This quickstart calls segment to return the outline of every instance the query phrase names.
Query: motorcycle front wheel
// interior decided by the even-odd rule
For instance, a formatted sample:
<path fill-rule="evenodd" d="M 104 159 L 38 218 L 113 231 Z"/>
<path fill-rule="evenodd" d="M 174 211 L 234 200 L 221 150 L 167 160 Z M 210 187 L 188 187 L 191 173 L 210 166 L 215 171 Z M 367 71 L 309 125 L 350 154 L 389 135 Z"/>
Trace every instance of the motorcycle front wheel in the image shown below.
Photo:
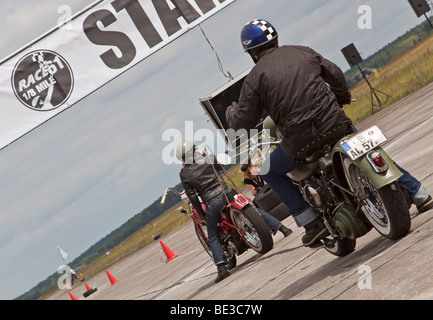
<path fill-rule="evenodd" d="M 347 180 L 352 190 L 359 199 L 362 199 L 360 204 L 363 212 L 366 218 L 375 229 L 383 236 L 388 239 L 395 240 L 403 237 L 410 231 L 411 221 L 409 213 L 402 193 L 398 185 L 394 183 L 385 186 L 379 189 L 376 188 L 358 165 L 354 161 L 349 158 L 345 158 L 343 162 Z"/>
<path fill-rule="evenodd" d="M 238 232 L 242 238 L 247 244 L 251 248 L 258 253 L 263 254 L 271 250 L 273 246 L 273 241 L 270 230 L 258 212 L 256 208 L 251 205 L 247 205 L 241 210 L 231 207 L 230 210 L 230 217 L 234 225 L 239 228 Z"/>
<path fill-rule="evenodd" d="M 199 225 L 195 223 L 194 224 L 194 228 L 198 239 L 201 244 L 207 253 L 212 257 L 212 253 L 209 246 L 208 242 L 207 231 L 207 227 L 204 225 Z"/>
<path fill-rule="evenodd" d="M 356 245 L 356 241 L 355 239 L 343 238 L 338 238 L 340 239 L 335 239 L 335 241 L 333 245 L 326 245 L 325 248 L 328 252 L 334 255 L 339 257 L 343 257 L 351 253 L 355 250 Z"/>
<path fill-rule="evenodd" d="M 207 231 L 207 229 L 206 225 L 203 225 L 194 223 L 194 228 L 198 239 L 201 244 L 205 250 L 209 255 L 212 259 L 213 256 L 209 246 Z M 239 252 L 240 250 L 235 246 L 236 242 L 232 241 L 227 244 L 227 246 L 223 246 L 224 251 L 227 258 L 228 264 L 228 269 L 232 269 L 236 266 L 237 262 L 236 254 L 240 254 Z"/>

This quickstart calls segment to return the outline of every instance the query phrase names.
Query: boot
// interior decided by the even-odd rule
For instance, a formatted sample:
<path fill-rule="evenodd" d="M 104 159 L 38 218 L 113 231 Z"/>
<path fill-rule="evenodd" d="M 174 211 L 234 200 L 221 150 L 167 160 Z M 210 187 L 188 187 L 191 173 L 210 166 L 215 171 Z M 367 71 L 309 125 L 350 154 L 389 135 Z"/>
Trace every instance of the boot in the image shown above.
<path fill-rule="evenodd" d="M 286 227 L 282 224 L 281 225 L 279 229 L 279 231 L 283 233 L 284 237 L 285 237 L 289 236 L 292 232 L 292 230 L 291 229 Z"/>
<path fill-rule="evenodd" d="M 302 238 L 303 245 L 309 247 L 315 244 L 316 242 L 330 234 L 328 230 L 324 224 L 321 218 L 320 219 L 319 217 L 314 220 L 306 225 L 304 227 L 306 231 L 304 236 Z"/>
<path fill-rule="evenodd" d="M 215 278 L 215 283 L 217 283 L 221 281 L 229 276 L 230 276 L 230 274 L 227 270 L 225 266 L 226 265 L 221 264 L 219 265 L 217 265 L 217 270 L 218 272 L 216 280 Z"/>
<path fill-rule="evenodd" d="M 418 214 L 425 212 L 433 208 L 433 200 L 431 196 L 428 196 L 427 200 L 421 205 L 419 206 L 417 206 Z"/>

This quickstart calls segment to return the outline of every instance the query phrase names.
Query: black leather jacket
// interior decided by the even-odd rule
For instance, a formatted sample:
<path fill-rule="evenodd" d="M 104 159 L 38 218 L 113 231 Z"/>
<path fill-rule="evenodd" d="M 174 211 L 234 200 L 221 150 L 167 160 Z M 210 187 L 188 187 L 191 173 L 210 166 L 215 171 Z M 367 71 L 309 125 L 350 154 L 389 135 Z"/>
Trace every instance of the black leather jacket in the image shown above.
<path fill-rule="evenodd" d="M 246 78 L 240 93 L 238 105 L 227 109 L 226 116 L 229 125 L 236 130 L 243 128 L 248 129 L 254 128 L 265 109 L 277 125 L 284 137 L 281 146 L 287 154 L 293 155 L 306 145 L 335 128 L 341 126 L 349 127 L 352 123 L 340 106 L 351 102 L 349 87 L 340 68 L 310 48 L 302 46 L 283 46 L 264 51 L 259 61 Z M 329 91 L 326 82 L 331 86 Z"/>
<path fill-rule="evenodd" d="M 197 161 L 191 164 L 186 164 L 179 174 L 181 182 L 184 188 L 186 195 L 194 208 L 200 212 L 202 212 L 201 204 L 198 196 L 206 203 L 221 193 L 223 190 L 219 181 L 211 164 L 208 163 L 208 158 L 198 157 Z M 222 166 L 216 163 L 216 159 L 214 157 L 214 167 L 217 172 L 222 170 Z"/>

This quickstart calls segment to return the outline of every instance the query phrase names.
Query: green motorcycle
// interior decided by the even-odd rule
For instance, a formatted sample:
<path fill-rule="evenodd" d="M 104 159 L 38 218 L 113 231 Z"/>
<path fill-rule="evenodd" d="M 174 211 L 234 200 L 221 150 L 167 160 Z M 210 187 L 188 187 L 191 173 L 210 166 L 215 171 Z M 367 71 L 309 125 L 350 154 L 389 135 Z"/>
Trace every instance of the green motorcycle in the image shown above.
<path fill-rule="evenodd" d="M 321 240 L 321 246 L 325 247 L 327 251 L 337 256 L 345 256 L 354 251 L 356 244 L 356 239 L 363 236 L 374 228 L 385 238 L 395 240 L 405 236 L 409 232 L 411 225 L 409 210 L 405 197 L 397 181 L 402 175 L 385 151 L 380 147 L 387 139 L 376 125 L 365 131 L 338 138 L 320 149 L 301 161 L 295 170 L 287 174 L 298 187 L 305 199 L 322 218 L 331 235 Z M 257 164 L 263 161 L 272 151 L 272 146 L 279 143 L 278 139 L 266 144 L 258 144 L 249 151 L 252 161 Z M 270 135 L 275 136 L 276 126 L 269 117 L 265 120 L 264 127 L 269 129 Z"/>

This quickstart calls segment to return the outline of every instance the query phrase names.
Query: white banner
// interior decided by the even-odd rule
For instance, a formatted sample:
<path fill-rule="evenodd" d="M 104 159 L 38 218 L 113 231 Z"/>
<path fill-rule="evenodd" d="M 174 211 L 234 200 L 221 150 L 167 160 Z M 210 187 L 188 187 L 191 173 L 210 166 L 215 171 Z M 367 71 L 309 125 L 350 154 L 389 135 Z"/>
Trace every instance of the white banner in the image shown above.
<path fill-rule="evenodd" d="M 236 0 L 102 0 L 96 2 L 60 26 L 53 29 L 20 50 L 0 61 L 0 150 L 4 147 L 77 102 L 158 50 L 231 3 Z"/>

